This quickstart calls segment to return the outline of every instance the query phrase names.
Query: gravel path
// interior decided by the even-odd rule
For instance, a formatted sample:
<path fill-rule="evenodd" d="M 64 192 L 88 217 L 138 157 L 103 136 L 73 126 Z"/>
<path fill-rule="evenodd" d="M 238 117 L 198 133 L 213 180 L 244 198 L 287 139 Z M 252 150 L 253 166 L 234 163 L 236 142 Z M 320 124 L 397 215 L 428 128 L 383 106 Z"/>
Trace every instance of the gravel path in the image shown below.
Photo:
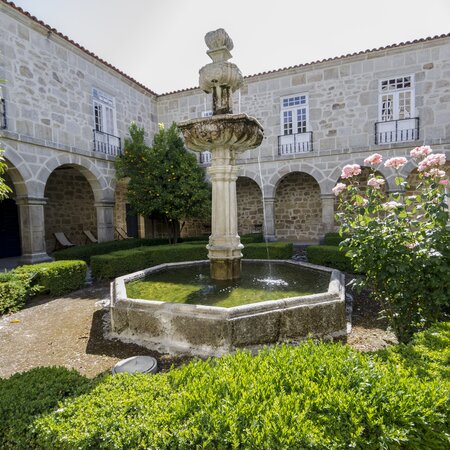
<path fill-rule="evenodd" d="M 134 344 L 126 344 L 116 340 L 106 340 L 103 335 L 103 330 L 108 317 L 107 313 L 103 306 L 109 299 L 109 283 L 94 285 L 60 298 L 41 297 L 34 300 L 24 309 L 16 313 L 0 318 L 0 377 L 5 378 L 15 373 L 25 371 L 37 366 L 62 366 L 75 369 L 85 376 L 92 377 L 109 370 L 120 360 L 135 355 L 149 355 L 157 358 L 159 370 L 165 371 L 173 365 L 178 366 L 189 361 L 189 357 L 172 357 L 154 352 Z M 396 342 L 393 333 L 386 331 L 386 325 L 376 319 L 379 308 L 365 296 L 354 295 L 353 310 L 353 329 L 347 340 L 348 344 L 361 351 L 373 351 Z"/>

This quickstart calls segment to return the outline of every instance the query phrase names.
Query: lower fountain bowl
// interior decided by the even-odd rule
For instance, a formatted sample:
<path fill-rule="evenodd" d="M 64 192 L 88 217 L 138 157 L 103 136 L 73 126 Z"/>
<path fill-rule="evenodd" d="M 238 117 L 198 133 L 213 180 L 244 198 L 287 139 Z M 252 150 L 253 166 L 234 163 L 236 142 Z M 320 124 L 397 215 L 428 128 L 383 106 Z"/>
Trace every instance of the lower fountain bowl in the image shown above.
<path fill-rule="evenodd" d="M 132 282 L 162 271 L 172 271 L 176 280 L 176 270 L 188 267 L 194 269 L 201 265 L 208 266 L 209 261 L 200 261 L 165 264 L 117 278 L 111 285 L 111 325 L 110 336 L 128 342 L 133 342 L 157 351 L 172 354 L 184 354 L 206 356 L 218 356 L 243 348 L 255 349 L 265 345 L 283 342 L 297 342 L 310 336 L 325 339 L 344 337 L 347 333 L 344 278 L 342 273 L 336 270 L 301 262 L 276 260 L 264 263 L 283 264 L 291 268 L 306 269 L 317 271 L 321 276 L 326 275 L 328 280 L 323 292 L 301 296 L 284 298 L 229 307 L 167 302 L 163 301 L 135 299 L 127 297 L 126 283 Z M 258 263 L 257 260 L 244 260 L 244 264 Z"/>

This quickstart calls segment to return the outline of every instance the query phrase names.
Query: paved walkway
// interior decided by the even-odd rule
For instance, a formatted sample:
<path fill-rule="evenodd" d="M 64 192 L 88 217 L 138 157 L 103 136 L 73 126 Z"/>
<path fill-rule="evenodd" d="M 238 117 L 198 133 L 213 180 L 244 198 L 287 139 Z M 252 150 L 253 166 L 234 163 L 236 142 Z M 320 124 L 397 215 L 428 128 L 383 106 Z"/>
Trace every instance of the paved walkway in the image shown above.
<path fill-rule="evenodd" d="M 109 300 L 109 284 L 105 283 L 80 290 L 60 298 L 41 297 L 30 302 L 29 306 L 19 312 L 0 318 L 0 377 L 5 378 L 17 372 L 25 371 L 37 366 L 62 366 L 75 369 L 84 375 L 92 377 L 109 370 L 120 360 L 135 355 L 150 355 L 156 357 L 160 370 L 166 370 L 172 363 L 176 366 L 186 361 L 186 358 L 171 358 L 132 344 L 125 344 L 118 341 L 111 341 L 104 338 L 103 333 L 107 312 L 103 308 L 103 303 Z"/>

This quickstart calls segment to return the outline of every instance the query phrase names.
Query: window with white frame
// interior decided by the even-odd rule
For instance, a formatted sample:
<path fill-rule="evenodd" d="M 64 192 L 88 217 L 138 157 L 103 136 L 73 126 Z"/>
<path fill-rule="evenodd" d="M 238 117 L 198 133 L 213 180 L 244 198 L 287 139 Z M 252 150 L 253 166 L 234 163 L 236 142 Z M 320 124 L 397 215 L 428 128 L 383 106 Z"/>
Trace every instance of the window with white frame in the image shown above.
<path fill-rule="evenodd" d="M 308 100 L 307 95 L 304 94 L 300 95 L 295 95 L 281 98 L 281 135 L 289 135 L 294 134 L 303 133 L 307 132 L 308 111 Z"/>
<path fill-rule="evenodd" d="M 379 86 L 379 121 L 376 125 L 376 134 L 375 138 L 376 144 L 390 144 L 390 143 L 411 141 L 419 139 L 419 133 L 418 118 L 414 116 L 415 105 L 414 86 L 413 76 L 407 75 L 381 80 Z"/>
<path fill-rule="evenodd" d="M 308 118 L 309 114 L 308 107 L 308 96 L 305 94 L 297 94 L 289 96 L 283 97 L 280 100 L 281 104 L 280 113 L 281 134 L 278 139 L 278 149 L 279 155 L 284 155 L 296 153 L 303 153 L 312 151 L 312 132 L 308 131 Z"/>
<path fill-rule="evenodd" d="M 98 89 L 93 88 L 93 95 L 94 121 L 96 131 L 113 135 L 117 135 L 116 122 L 115 102 L 114 98 L 103 92 Z"/>
<path fill-rule="evenodd" d="M 393 78 L 382 80 L 380 82 L 379 119 L 384 122 L 385 121 L 408 119 L 413 117 L 414 105 L 414 90 L 412 76 L 406 76 Z"/>
<path fill-rule="evenodd" d="M 211 164 L 212 153 L 210 151 L 206 150 L 206 151 L 201 152 L 199 156 L 199 161 L 201 165 L 207 165 Z M 204 110 L 206 111 L 202 111 L 201 116 L 203 118 L 210 117 L 214 114 L 212 110 Z"/>

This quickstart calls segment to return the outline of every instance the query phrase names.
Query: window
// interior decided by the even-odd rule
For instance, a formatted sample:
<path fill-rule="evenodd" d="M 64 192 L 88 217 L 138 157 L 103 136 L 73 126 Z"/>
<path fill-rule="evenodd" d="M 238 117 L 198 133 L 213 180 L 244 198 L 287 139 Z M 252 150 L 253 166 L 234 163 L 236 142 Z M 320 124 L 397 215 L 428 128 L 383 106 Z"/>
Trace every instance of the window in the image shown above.
<path fill-rule="evenodd" d="M 199 155 L 199 161 L 201 165 L 210 165 L 211 163 L 212 154 L 211 152 L 206 150 L 206 151 L 201 152 Z M 210 117 L 214 114 L 212 110 L 204 110 L 206 111 L 202 111 L 201 116 L 203 118 Z"/>
<path fill-rule="evenodd" d="M 308 108 L 307 97 L 306 95 L 294 95 L 296 96 L 285 97 L 281 99 L 281 135 L 289 135 L 301 133 L 306 133 L 307 129 Z"/>
<path fill-rule="evenodd" d="M 379 90 L 379 122 L 376 123 L 375 144 L 390 144 L 390 143 L 411 141 L 419 139 L 419 125 L 418 118 L 414 116 L 414 89 L 412 76 L 401 76 L 380 81 Z"/>
<path fill-rule="evenodd" d="M 116 121 L 115 102 L 113 98 L 106 94 L 95 88 L 94 87 L 93 92 L 94 123 L 96 131 L 106 133 L 112 135 L 117 135 L 116 126 Z"/>
<path fill-rule="evenodd" d="M 207 111 L 202 111 L 201 117 L 203 118 L 210 117 L 213 115 L 213 111 L 211 110 L 205 110 Z"/>
<path fill-rule="evenodd" d="M 413 117 L 414 104 L 414 100 L 412 80 L 412 76 L 406 76 L 380 81 L 380 115 L 379 119 L 382 121 L 386 121 L 408 119 Z"/>

